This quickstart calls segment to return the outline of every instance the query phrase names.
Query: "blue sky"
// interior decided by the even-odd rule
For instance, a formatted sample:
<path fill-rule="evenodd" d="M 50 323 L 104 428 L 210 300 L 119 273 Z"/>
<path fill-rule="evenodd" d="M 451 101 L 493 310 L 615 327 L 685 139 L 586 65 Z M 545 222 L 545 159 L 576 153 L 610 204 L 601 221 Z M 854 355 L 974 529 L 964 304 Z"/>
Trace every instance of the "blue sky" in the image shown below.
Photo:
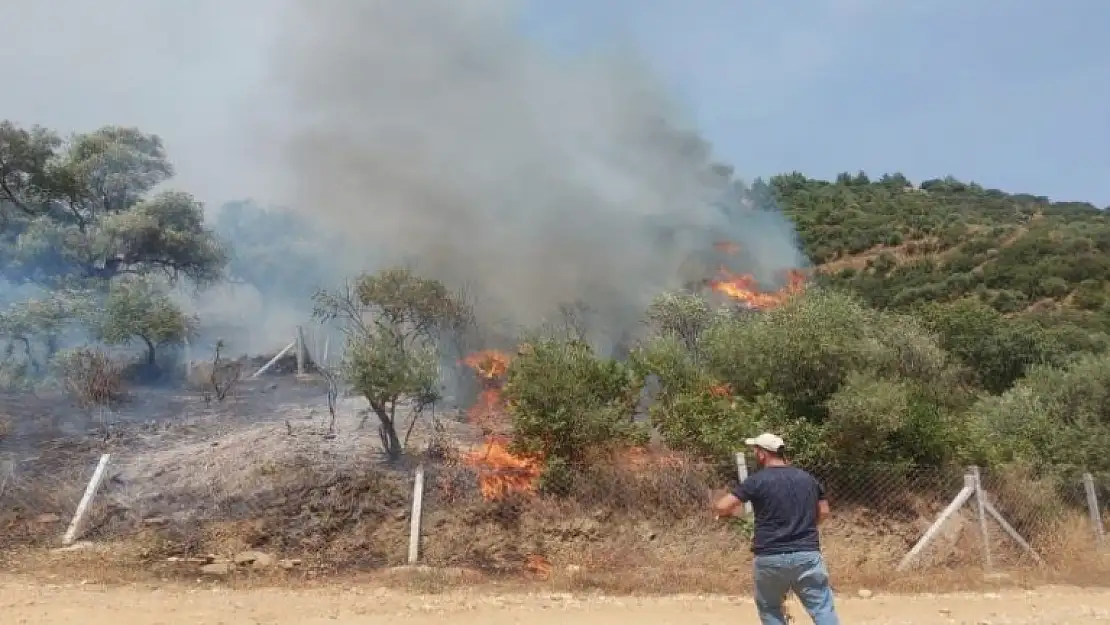
<path fill-rule="evenodd" d="M 638 54 L 663 77 L 707 138 L 744 178 L 795 170 L 820 178 L 860 169 L 876 173 L 899 170 L 915 181 L 950 174 L 989 186 L 1110 206 L 1110 0 L 520 0 L 530 3 L 527 31 L 565 54 L 616 46 Z M 221 201 L 267 185 L 267 172 L 255 171 L 230 139 L 247 109 L 245 96 L 263 82 L 264 48 L 274 32 L 280 0 L 101 0 L 77 4 L 71 0 L 0 0 L 0 39 L 20 60 L 7 65 L 0 97 L 0 117 L 67 130 L 85 130 L 107 123 L 133 124 L 163 135 L 177 163 L 182 184 L 210 201 Z"/>
<path fill-rule="evenodd" d="M 745 178 L 795 170 L 828 178 L 843 170 L 900 171 L 915 180 L 951 175 L 992 187 L 1110 205 L 1110 3 L 1103 0 L 775 0 L 534 0 L 527 28 L 553 47 L 571 51 L 613 45 L 630 47 L 661 73 L 723 157 Z"/>

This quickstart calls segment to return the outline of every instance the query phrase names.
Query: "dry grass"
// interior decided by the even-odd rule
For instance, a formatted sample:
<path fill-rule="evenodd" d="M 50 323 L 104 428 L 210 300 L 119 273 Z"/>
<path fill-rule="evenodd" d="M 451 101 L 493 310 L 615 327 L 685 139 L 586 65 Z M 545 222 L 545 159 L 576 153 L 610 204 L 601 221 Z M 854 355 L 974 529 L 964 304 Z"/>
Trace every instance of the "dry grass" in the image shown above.
<path fill-rule="evenodd" d="M 628 466 L 608 465 L 584 467 L 567 475 L 566 495 L 513 496 L 497 502 L 481 499 L 472 470 L 448 461 L 429 465 L 421 560 L 428 568 L 405 568 L 412 478 L 408 468 L 392 470 L 352 452 L 341 462 L 295 455 L 295 449 L 265 448 L 260 440 L 248 437 L 179 448 L 124 467 L 122 484 L 109 485 L 95 508 L 88 535 L 110 551 L 66 555 L 64 571 L 90 579 L 196 576 L 196 565 L 167 564 L 167 558 L 257 549 L 305 561 L 298 570 L 249 574 L 256 583 L 283 583 L 366 573 L 387 584 L 427 593 L 460 585 L 541 586 L 558 590 L 601 590 L 612 593 L 653 594 L 683 592 L 747 593 L 752 581 L 747 528 L 741 523 L 718 523 L 706 510 L 708 493 L 728 481 L 721 468 L 691 463 Z M 862 588 L 928 592 L 995 585 L 1001 581 L 983 577 L 981 536 L 971 505 L 950 522 L 913 571 L 895 575 L 894 568 L 954 492 L 944 489 L 889 493 L 875 504 L 841 502 L 823 533 L 824 546 L 838 590 Z M 1094 547 L 1093 535 L 1082 510 L 1060 508 L 1065 512 L 1023 522 L 1023 531 L 1047 562 L 1039 568 L 996 527 L 989 538 L 996 567 L 1010 574 L 1001 583 L 1020 584 L 1049 580 L 1099 584 L 1110 570 L 1110 560 Z M 38 518 L 47 513 L 67 519 L 87 479 L 87 467 L 68 476 L 50 472 L 25 473 L 0 505 L 0 531 L 6 546 L 39 549 L 55 544 L 64 527 Z M 36 559 L 42 566 L 61 567 L 59 556 Z"/>
<path fill-rule="evenodd" d="M 222 403 L 234 390 L 242 380 L 245 363 L 245 359 L 228 359 L 223 354 L 223 341 L 217 343 L 212 360 L 207 362 L 192 362 L 188 368 L 186 378 L 186 384 L 188 388 L 201 392 L 207 404 L 213 399 Z"/>
<path fill-rule="evenodd" d="M 66 392 L 83 408 L 110 406 L 126 398 L 123 379 L 123 366 L 103 351 L 95 348 L 79 348 L 69 352 L 61 361 L 61 381 Z"/>

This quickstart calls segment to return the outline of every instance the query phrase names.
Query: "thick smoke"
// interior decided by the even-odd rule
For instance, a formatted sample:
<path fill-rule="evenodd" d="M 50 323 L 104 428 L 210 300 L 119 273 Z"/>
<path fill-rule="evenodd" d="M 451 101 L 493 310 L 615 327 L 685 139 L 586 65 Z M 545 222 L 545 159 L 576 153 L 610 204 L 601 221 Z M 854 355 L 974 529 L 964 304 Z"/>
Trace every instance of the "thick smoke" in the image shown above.
<path fill-rule="evenodd" d="M 629 327 L 658 290 L 679 286 L 678 267 L 693 253 L 707 249 L 715 237 L 728 236 L 747 248 L 760 250 L 755 266 L 744 268 L 766 278 L 802 262 L 788 224 L 776 216 L 729 220 L 713 203 L 723 181 L 709 172 L 706 152 L 691 135 L 678 133 L 675 111 L 657 82 L 633 62 L 599 55 L 561 61 L 528 41 L 516 28 L 519 4 L 511 0 L 374 0 L 324 3 L 296 0 L 286 17 L 286 28 L 271 61 L 282 116 L 278 153 L 287 203 L 342 228 L 352 244 L 386 262 L 407 262 L 453 285 L 470 285 L 483 315 L 518 325 L 533 325 L 550 316 L 562 304 L 583 299 L 598 313 L 595 322 L 610 330 Z"/>

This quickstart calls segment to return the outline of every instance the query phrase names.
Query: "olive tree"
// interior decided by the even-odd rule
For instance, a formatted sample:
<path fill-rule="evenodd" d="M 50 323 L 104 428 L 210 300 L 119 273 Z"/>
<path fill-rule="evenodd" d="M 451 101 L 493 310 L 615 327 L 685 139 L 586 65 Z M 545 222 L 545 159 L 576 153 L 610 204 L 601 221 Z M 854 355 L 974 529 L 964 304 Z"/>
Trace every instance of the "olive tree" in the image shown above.
<path fill-rule="evenodd" d="M 58 351 L 59 338 L 69 327 L 85 317 L 91 308 L 87 293 L 58 290 L 16 302 L 0 313 L 0 342 L 3 346 L 4 358 L 0 365 L 8 378 L 34 377 L 46 372 L 46 365 Z"/>
<path fill-rule="evenodd" d="M 121 275 L 160 272 L 171 278 L 186 277 L 201 285 L 219 278 L 228 260 L 223 244 L 204 224 L 203 207 L 189 194 L 177 191 L 153 192 L 156 187 L 171 178 L 174 173 L 160 138 L 133 128 L 110 126 L 64 139 L 56 133 L 42 127 L 23 128 L 4 120 L 0 124 L 0 274 L 14 282 L 30 282 L 51 287 L 70 281 L 107 282 Z"/>
<path fill-rule="evenodd" d="M 364 274 L 338 292 L 320 291 L 314 296 L 316 317 L 322 321 L 337 320 L 348 338 L 341 373 L 351 387 L 365 397 L 373 414 L 378 418 L 382 445 L 388 457 L 394 461 L 403 455 L 405 443 L 398 431 L 398 406 L 404 399 L 414 399 L 418 410 L 438 399 L 438 356 L 441 342 L 446 335 L 464 327 L 470 322 L 471 312 L 460 296 L 452 292 L 441 282 L 419 276 L 407 268 L 395 267 L 372 274 Z"/>
<path fill-rule="evenodd" d="M 652 411 L 652 422 L 673 445 L 715 454 L 725 454 L 740 438 L 766 428 L 780 431 L 794 442 L 794 452 L 807 461 L 882 461 L 941 462 L 975 450 L 967 449 L 965 427 L 958 415 L 974 399 L 966 389 L 965 373 L 937 343 L 937 339 L 913 318 L 872 309 L 847 294 L 815 289 L 781 307 L 756 314 L 714 314 L 691 350 L 674 332 L 662 333 L 642 346 L 634 356 L 640 371 L 656 373 L 665 387 Z"/>
<path fill-rule="evenodd" d="M 185 313 L 171 298 L 165 286 L 149 278 L 131 277 L 113 283 L 103 303 L 103 309 L 94 325 L 98 335 L 107 344 L 126 345 L 138 340 L 145 346 L 145 363 L 149 371 L 156 371 L 156 349 L 163 346 L 182 344 L 195 329 L 196 320 Z"/>

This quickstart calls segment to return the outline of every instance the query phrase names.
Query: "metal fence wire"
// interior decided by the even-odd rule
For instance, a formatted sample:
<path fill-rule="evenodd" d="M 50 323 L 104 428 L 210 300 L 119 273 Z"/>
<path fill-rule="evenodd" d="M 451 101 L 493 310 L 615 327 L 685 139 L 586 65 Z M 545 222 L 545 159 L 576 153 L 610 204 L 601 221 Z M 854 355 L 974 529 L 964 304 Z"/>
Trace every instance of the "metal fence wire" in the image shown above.
<path fill-rule="evenodd" d="M 715 520 L 707 504 L 741 478 L 736 464 L 696 462 L 676 455 L 633 455 L 580 464 L 499 464 L 464 454 L 425 456 L 386 465 L 376 458 L 315 454 L 279 459 L 244 456 L 203 463 L 200 454 L 188 470 L 115 455 L 80 528 L 80 538 L 99 541 L 146 540 L 149 558 L 184 557 L 262 548 L 324 568 L 370 568 L 416 563 L 499 572 L 528 572 L 542 576 L 620 571 L 640 579 L 698 579 L 727 572 L 738 575 L 736 551 L 746 549 L 753 528 L 749 517 Z M 843 463 L 804 467 L 822 482 L 834 513 L 821 533 L 830 562 L 883 581 L 896 575 L 961 569 L 1048 570 L 1066 566 L 1103 570 L 1103 522 L 1110 481 L 1064 466 L 1035 473 L 1015 467 L 978 468 Z M 0 460 L 0 547 L 57 544 L 78 507 L 99 456 L 82 452 L 59 462 Z"/>

